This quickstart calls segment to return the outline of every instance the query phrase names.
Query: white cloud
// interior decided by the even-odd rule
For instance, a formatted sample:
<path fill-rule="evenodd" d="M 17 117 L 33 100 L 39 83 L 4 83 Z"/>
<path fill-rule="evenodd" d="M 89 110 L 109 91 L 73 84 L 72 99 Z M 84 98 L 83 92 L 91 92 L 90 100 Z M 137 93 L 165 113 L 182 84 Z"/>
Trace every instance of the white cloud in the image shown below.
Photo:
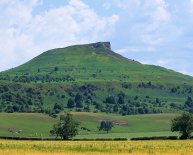
<path fill-rule="evenodd" d="M 152 15 L 152 16 L 155 21 L 159 21 L 163 22 L 161 21 L 165 22 L 166 20 L 166 22 L 170 20 L 170 15 L 166 10 L 166 9 L 162 7 L 158 7 Z"/>
<path fill-rule="evenodd" d="M 103 3 L 103 7 L 108 10 L 109 9 L 116 7 L 120 8 L 121 9 L 128 9 L 132 7 L 136 7 L 140 5 L 141 5 L 141 0 L 111 0 Z"/>
<path fill-rule="evenodd" d="M 165 0 L 113 0 L 109 2 L 106 2 L 103 4 L 107 9 L 112 8 L 120 8 L 120 19 L 124 20 L 123 22 L 124 24 L 128 23 L 128 28 L 132 31 L 131 33 L 136 35 L 137 40 L 142 44 L 146 44 L 148 46 L 159 46 L 163 44 L 168 38 L 169 37 L 162 35 L 167 31 L 171 31 L 166 29 L 169 27 L 167 26 L 171 24 L 172 18 L 171 14 L 168 8 L 168 5 Z M 130 30 L 124 30 L 127 32 Z"/>
<path fill-rule="evenodd" d="M 158 45 L 158 46 L 162 44 L 167 40 L 167 36 L 164 36 L 162 35 L 166 33 L 160 33 L 160 31 L 165 30 L 167 31 L 168 30 L 163 28 L 167 27 L 168 29 L 168 24 L 170 24 L 171 20 L 171 16 L 169 11 L 167 10 L 167 6 L 165 1 L 163 0 L 149 0 L 144 2 L 144 10 L 146 18 L 149 18 L 149 22 L 145 23 L 143 27 L 143 33 L 141 33 L 141 40 L 145 43 L 151 45 Z"/>
<path fill-rule="evenodd" d="M 0 41 L 2 45 L 0 47 L 0 51 L 1 55 L 0 60 L 1 63 L 0 70 L 7 69 L 22 63 L 27 60 L 46 50 L 53 48 L 63 47 L 68 45 L 80 43 L 85 43 L 98 41 L 102 41 L 108 39 L 111 34 L 114 30 L 115 25 L 119 19 L 118 15 L 113 15 L 108 17 L 104 17 L 100 16 L 93 10 L 87 5 L 80 0 L 70 0 L 68 4 L 57 8 L 53 8 L 44 12 L 37 14 L 33 12 L 35 7 L 40 4 L 40 0 L 30 0 L 26 1 L 14 0 L 4 0 L 0 2 L 0 9 L 2 7 L 0 20 L 2 21 L 0 27 Z"/>
<path fill-rule="evenodd" d="M 117 53 L 122 54 L 132 53 L 136 53 L 141 52 L 142 49 L 138 47 L 126 47 L 126 48 L 115 50 Z"/>
<path fill-rule="evenodd" d="M 145 47 L 129 46 L 131 47 L 127 47 L 120 49 L 114 50 L 118 53 L 121 54 L 136 53 L 146 53 L 149 52 L 147 53 L 151 52 L 151 53 L 156 51 L 156 48 L 152 46 L 147 47 L 143 48 Z"/>
<path fill-rule="evenodd" d="M 171 61 L 172 60 L 164 59 L 160 59 L 158 60 L 157 60 L 155 64 L 159 65 L 160 66 L 167 66 Z"/>
<path fill-rule="evenodd" d="M 136 1 L 130 0 L 125 1 L 123 0 L 118 1 L 111 0 L 108 5 L 106 3 L 107 8 L 111 11 L 115 8 L 119 11 L 120 17 L 119 31 L 115 34 L 117 38 L 120 38 L 119 45 L 117 52 L 118 52 L 130 58 L 131 59 L 135 59 L 141 62 L 163 66 L 179 71 L 186 71 L 193 75 L 192 72 L 192 62 L 193 54 L 192 50 L 193 48 L 192 39 L 193 33 L 192 29 L 193 25 L 193 0 L 178 1 L 172 0 L 141 0 Z M 130 3 L 132 5 L 127 5 Z"/>
<path fill-rule="evenodd" d="M 153 20 L 161 22 L 166 22 L 170 21 L 171 17 L 171 16 L 168 10 L 167 9 L 167 5 L 165 1 L 166 0 L 157 0 L 155 1 L 156 9 L 152 12 L 152 16 Z"/>

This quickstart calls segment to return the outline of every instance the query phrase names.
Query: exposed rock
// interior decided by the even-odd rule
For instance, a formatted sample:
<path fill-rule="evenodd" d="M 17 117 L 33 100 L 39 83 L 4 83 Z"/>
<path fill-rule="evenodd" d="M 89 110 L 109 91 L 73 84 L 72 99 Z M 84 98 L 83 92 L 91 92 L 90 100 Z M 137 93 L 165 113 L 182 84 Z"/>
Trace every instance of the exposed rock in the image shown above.
<path fill-rule="evenodd" d="M 110 42 L 99 42 L 91 44 L 92 48 L 103 48 L 111 50 L 111 46 Z"/>

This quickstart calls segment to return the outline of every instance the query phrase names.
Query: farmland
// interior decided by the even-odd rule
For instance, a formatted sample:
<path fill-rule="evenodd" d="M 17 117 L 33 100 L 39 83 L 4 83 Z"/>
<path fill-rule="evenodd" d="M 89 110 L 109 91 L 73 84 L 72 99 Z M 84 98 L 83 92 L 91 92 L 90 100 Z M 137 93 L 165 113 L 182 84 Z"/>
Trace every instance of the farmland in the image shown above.
<path fill-rule="evenodd" d="M 157 154 L 188 155 L 192 154 L 193 150 L 193 141 L 189 140 L 183 141 L 118 141 L 120 142 L 112 141 L 103 141 L 105 142 L 99 141 L 11 141 L 1 140 L 0 143 L 0 154 L 4 155 L 8 155 L 12 154 L 17 155 L 27 154 L 48 155 L 61 155 L 65 154 L 72 155 L 76 154 L 77 155 L 90 155 L 88 154 L 97 155 L 101 155 L 105 154 L 109 155 L 113 155 L 122 154 L 120 155 L 129 154 Z"/>
<path fill-rule="evenodd" d="M 160 114 L 138 115 L 122 116 L 115 114 L 94 113 L 78 112 L 72 112 L 73 117 L 81 123 L 80 127 L 84 127 L 90 130 L 89 132 L 84 130 L 79 129 L 79 134 L 74 138 L 79 139 L 85 139 L 108 138 L 125 138 L 157 136 L 168 136 L 177 135 L 177 133 L 170 132 L 171 119 L 177 115 L 175 114 Z M 58 118 L 53 118 L 48 116 L 44 114 L 31 113 L 0 113 L 0 136 L 17 137 L 29 137 L 50 138 L 49 132 L 52 128 L 53 124 L 57 122 Z M 97 128 L 101 120 L 108 120 L 113 121 L 118 124 L 114 126 L 111 132 L 107 134 L 103 132 L 99 132 Z M 20 130 L 23 131 L 20 133 L 15 133 Z M 12 130 L 13 132 L 8 131 Z"/>

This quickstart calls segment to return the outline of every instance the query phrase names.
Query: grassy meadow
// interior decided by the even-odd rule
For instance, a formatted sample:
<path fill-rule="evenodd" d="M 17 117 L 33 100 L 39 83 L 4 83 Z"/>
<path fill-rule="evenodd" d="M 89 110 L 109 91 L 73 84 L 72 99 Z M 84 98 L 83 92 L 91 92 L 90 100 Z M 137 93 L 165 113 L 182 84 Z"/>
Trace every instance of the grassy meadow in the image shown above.
<path fill-rule="evenodd" d="M 79 130 L 79 134 L 74 139 L 85 139 L 108 138 L 130 138 L 137 137 L 164 136 L 168 136 L 177 135 L 177 133 L 170 132 L 171 119 L 177 115 L 175 114 L 158 114 L 138 115 L 122 116 L 114 114 L 95 113 L 77 112 L 72 112 L 75 119 L 81 122 L 80 128 L 83 127 L 88 129 L 91 131 Z M 58 118 L 53 118 L 48 116 L 44 114 L 22 113 L 0 113 L 0 136 L 17 137 L 30 137 L 49 138 L 50 136 L 49 132 L 52 128 L 53 124 L 57 122 Z M 108 120 L 118 123 L 112 129 L 112 130 L 108 135 L 104 132 L 99 132 L 97 128 L 99 125 L 101 120 Z M 16 132 L 22 130 L 22 132 L 18 133 Z"/>
<path fill-rule="evenodd" d="M 32 155 L 30 154 L 40 155 L 91 155 L 89 154 L 96 155 L 124 155 L 133 154 L 137 155 L 141 154 L 146 155 L 146 154 L 161 155 L 189 155 L 193 154 L 193 141 L 189 140 L 181 141 L 118 141 L 120 142 L 112 141 L 57 141 L 14 141 L 0 140 L 0 154 L 3 155 Z"/>

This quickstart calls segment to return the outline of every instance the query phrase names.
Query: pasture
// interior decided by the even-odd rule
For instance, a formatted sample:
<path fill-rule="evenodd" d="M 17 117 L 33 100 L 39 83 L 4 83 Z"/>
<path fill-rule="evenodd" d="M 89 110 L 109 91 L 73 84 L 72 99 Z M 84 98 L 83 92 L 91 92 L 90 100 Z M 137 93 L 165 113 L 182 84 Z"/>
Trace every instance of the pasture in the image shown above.
<path fill-rule="evenodd" d="M 88 129 L 91 131 L 79 130 L 79 134 L 74 139 L 80 139 L 113 138 L 131 138 L 135 137 L 164 136 L 168 136 L 177 135 L 177 133 L 170 132 L 171 119 L 177 115 L 175 114 L 160 114 L 138 115 L 122 116 L 114 114 L 95 113 L 77 112 L 72 112 L 75 119 L 81 122 L 80 126 Z M 28 137 L 51 138 L 55 138 L 50 136 L 49 132 L 52 128 L 53 124 L 57 122 L 58 118 L 53 118 L 43 114 L 21 113 L 0 113 L 0 136 L 17 137 Z M 99 132 L 97 128 L 99 125 L 101 120 L 109 120 L 114 122 L 115 124 L 111 131 L 108 135 L 104 132 Z M 21 129 L 22 132 L 18 133 Z"/>

